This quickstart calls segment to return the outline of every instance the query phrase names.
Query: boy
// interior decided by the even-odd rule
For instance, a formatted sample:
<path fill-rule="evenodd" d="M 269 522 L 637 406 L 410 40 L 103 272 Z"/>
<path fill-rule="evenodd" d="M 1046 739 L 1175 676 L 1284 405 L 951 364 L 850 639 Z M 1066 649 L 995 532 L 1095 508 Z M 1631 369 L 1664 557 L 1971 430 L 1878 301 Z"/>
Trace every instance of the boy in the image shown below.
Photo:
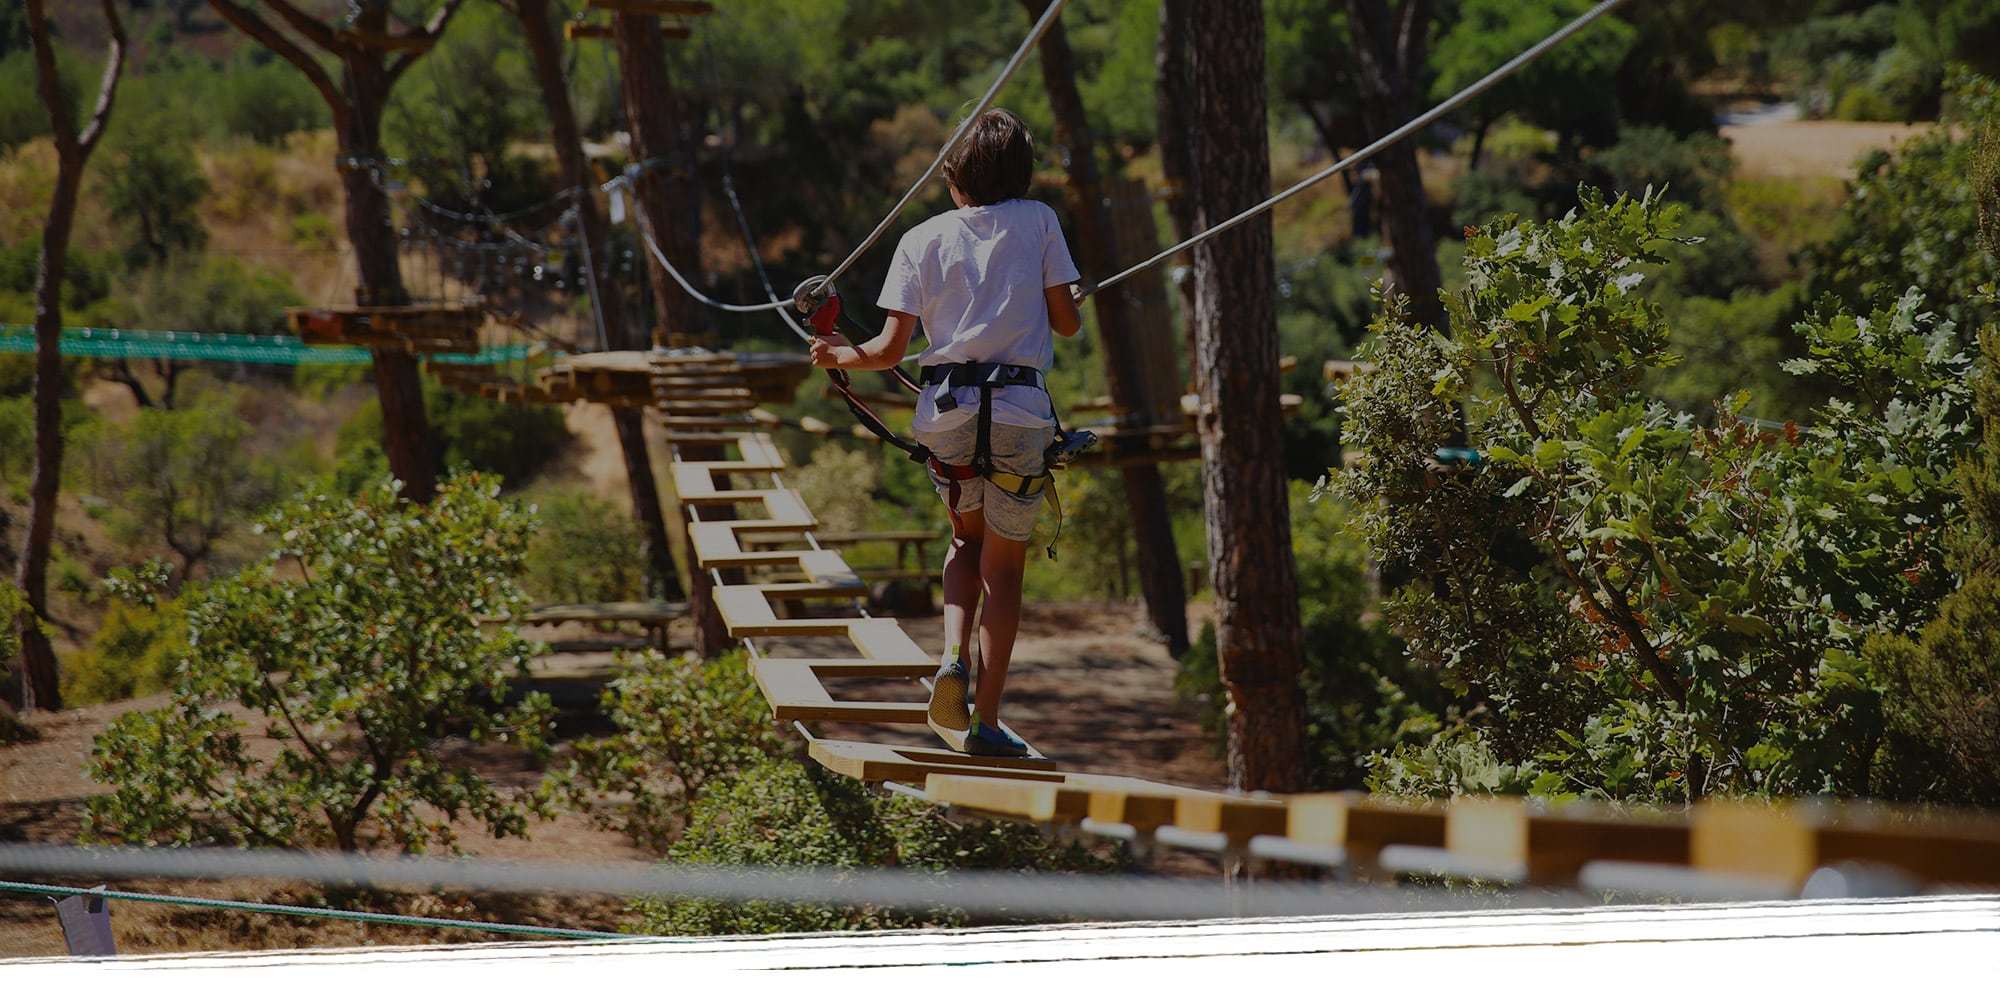
<path fill-rule="evenodd" d="M 950 512 L 954 537 L 944 565 L 945 651 L 929 706 L 929 724 L 949 745 L 971 754 L 1018 757 L 1028 750 L 999 727 L 999 707 L 1019 618 L 1027 542 L 1040 509 L 1044 489 L 1018 480 L 1045 474 L 1044 456 L 1056 435 L 1056 419 L 1041 377 L 1052 364 L 1052 333 L 1072 337 L 1081 326 L 1070 286 L 1080 280 L 1052 208 L 1026 198 L 1036 157 L 1025 123 L 1009 111 L 997 109 L 982 114 L 942 167 L 956 208 L 914 227 L 900 242 L 878 303 L 888 314 L 882 333 L 858 347 L 839 337 L 812 342 L 812 364 L 853 370 L 885 370 L 900 361 L 919 319 L 931 344 L 921 357 L 924 386 L 912 430 L 941 464 L 990 468 L 994 476 L 951 479 L 932 469 L 933 481 Z M 980 671 L 971 715 L 965 709 L 968 672 L 961 655 L 978 616 Z M 986 412 L 986 446 L 980 447 L 981 411 Z"/>

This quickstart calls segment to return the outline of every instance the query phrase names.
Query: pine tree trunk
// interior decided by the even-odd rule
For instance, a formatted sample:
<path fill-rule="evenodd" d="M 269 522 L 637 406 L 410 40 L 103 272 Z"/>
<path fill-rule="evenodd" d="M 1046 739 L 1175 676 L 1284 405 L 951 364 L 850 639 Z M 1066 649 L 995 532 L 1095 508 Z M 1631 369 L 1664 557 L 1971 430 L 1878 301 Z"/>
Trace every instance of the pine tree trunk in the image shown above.
<path fill-rule="evenodd" d="M 692 120 L 677 98 L 668 75 L 659 20 L 656 16 L 619 13 L 612 22 L 620 59 L 621 85 L 634 157 L 642 166 L 634 187 L 636 202 L 667 258 L 692 282 L 699 274 L 699 189 L 696 179 Z M 647 248 L 649 277 L 661 319 L 654 340 L 672 345 L 715 345 L 717 340 L 696 300 L 688 296 Z M 686 592 L 698 652 L 716 656 L 732 644 L 718 610 L 713 606 L 711 578 L 701 569 L 692 549 L 685 551 Z M 735 510 L 710 506 L 702 518 L 726 519 Z M 694 459 L 716 448 L 688 448 L 687 457 Z"/>
<path fill-rule="evenodd" d="M 1115 271 L 1119 264 L 1105 190 L 1099 175 L 1094 142 L 1076 83 L 1073 59 L 1061 22 L 1051 25 L 1039 45 L 1044 82 L 1056 122 L 1056 138 L 1069 176 L 1073 219 L 1083 265 L 1102 277 Z M 1157 466 L 1148 463 L 1120 470 L 1138 557 L 1140 584 L 1152 625 L 1176 657 L 1188 650 L 1186 596 L 1163 483 Z M 1107 381 L 1113 403 L 1136 415 L 1140 423 L 1161 422 L 1145 419 L 1150 410 L 1137 346 L 1143 343 L 1133 318 L 1129 290 L 1117 286 L 1093 298 Z M 1039 18 L 1047 7 L 1047 0 L 1021 0 L 1032 19 Z M 1165 337 L 1155 337 L 1151 344 L 1172 344 Z"/>
<path fill-rule="evenodd" d="M 1197 233 L 1194 196 L 1194 161 L 1189 130 L 1195 125 L 1193 99 L 1189 88 L 1188 37 L 1189 11 L 1193 0 L 1161 0 L 1160 33 L 1156 51 L 1156 96 L 1158 141 L 1166 187 L 1166 202 L 1176 241 L 1183 241 Z M 1177 280 L 1184 314 L 1184 334 L 1190 379 L 1195 376 L 1195 288 L 1193 276 L 1183 276 Z M 1184 262 L 1185 256 L 1170 262 Z"/>
<path fill-rule="evenodd" d="M 612 349 L 644 349 L 649 341 L 644 330 L 627 319 L 623 306 L 615 301 L 618 288 L 607 246 L 607 228 L 593 193 L 591 174 L 563 70 L 561 54 L 548 14 L 548 0 L 516 0 L 516 10 L 532 56 L 546 111 L 550 119 L 552 140 L 566 188 L 576 189 L 573 204 L 596 286 L 591 303 Z M 616 407 L 611 411 L 627 470 L 633 513 L 646 537 L 647 596 L 680 599 L 685 593 L 674 569 L 662 504 L 644 433 L 643 411 Z"/>
<path fill-rule="evenodd" d="M 1228 722 L 1228 769 L 1232 786 L 1282 792 L 1299 791 L 1303 782 L 1300 626 L 1281 438 L 1272 228 L 1266 215 L 1195 248 L 1197 355 L 1203 481 L 1207 506 L 1207 542 L 1216 601 L 1218 661 L 1231 704 Z M 1257 0 L 1210 1 L 1194 4 L 1190 14 L 1192 92 L 1196 108 L 1195 156 L 1197 223 L 1207 228 L 1261 201 L 1270 191 L 1265 92 L 1265 38 L 1262 8 Z"/>
<path fill-rule="evenodd" d="M 1422 0 L 1404 0 L 1392 14 L 1385 0 L 1347 0 L 1355 57 L 1361 115 L 1370 140 L 1380 138 L 1414 115 L 1415 86 L 1425 60 L 1430 5 Z M 1385 282 L 1389 289 L 1408 298 L 1410 312 L 1417 322 L 1443 331 L 1446 316 L 1440 296 L 1442 282 L 1415 143 L 1407 139 L 1381 152 L 1374 160 L 1380 179 L 1378 219 L 1386 246 L 1391 250 Z"/>

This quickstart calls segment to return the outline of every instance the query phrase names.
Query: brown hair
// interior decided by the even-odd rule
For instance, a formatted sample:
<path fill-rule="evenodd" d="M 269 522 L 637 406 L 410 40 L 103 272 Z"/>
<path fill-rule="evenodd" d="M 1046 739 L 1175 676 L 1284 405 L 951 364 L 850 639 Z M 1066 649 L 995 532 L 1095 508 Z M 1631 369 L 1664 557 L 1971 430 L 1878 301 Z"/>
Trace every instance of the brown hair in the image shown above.
<path fill-rule="evenodd" d="M 948 155 L 942 168 L 945 178 L 973 205 L 988 205 L 1026 196 L 1033 175 L 1036 154 L 1026 125 L 1016 114 L 1004 109 L 991 109 L 977 118 L 964 138 Z"/>

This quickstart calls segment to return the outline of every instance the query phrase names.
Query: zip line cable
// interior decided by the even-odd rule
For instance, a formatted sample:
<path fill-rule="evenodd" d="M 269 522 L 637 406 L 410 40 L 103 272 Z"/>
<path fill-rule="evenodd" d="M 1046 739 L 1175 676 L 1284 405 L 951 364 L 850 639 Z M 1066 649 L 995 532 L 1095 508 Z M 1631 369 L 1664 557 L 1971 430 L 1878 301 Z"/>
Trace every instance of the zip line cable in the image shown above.
<path fill-rule="evenodd" d="M 608 940 L 644 938 L 630 934 L 565 928 L 490 922 L 268 903 L 44 884 L 0 880 L 0 892 L 57 896 L 84 896 L 136 903 L 158 904 L 206 909 L 425 928 L 454 929 L 502 934 L 581 940 Z"/>
<path fill-rule="evenodd" d="M 1451 97 L 1349 156 L 1304 179 L 1250 208 L 1094 285 L 1080 294 L 1079 299 L 1093 295 L 1173 256 L 1218 235 L 1263 213 L 1325 179 L 1350 169 L 1422 129 L 1481 94 L 1537 59 L 1599 18 L 1624 4 L 1628 0 L 1604 0 L 1597 5 L 1557 31 Z"/>

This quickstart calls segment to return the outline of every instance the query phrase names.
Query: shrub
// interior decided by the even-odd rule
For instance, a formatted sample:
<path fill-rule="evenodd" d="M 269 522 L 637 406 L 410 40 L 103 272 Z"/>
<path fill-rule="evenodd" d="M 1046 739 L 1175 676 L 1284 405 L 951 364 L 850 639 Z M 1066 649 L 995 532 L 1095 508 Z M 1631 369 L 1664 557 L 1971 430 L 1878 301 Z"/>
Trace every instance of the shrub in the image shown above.
<path fill-rule="evenodd" d="M 573 762 L 549 781 L 549 789 L 590 810 L 603 826 L 624 831 L 636 842 L 663 853 L 686 826 L 688 803 L 711 781 L 737 773 L 783 751 L 787 743 L 773 725 L 766 702 L 749 673 L 746 654 L 738 648 L 714 660 L 649 652 L 622 666 L 618 679 L 601 696 L 602 709 L 616 730 L 611 737 L 578 740 Z"/>
<path fill-rule="evenodd" d="M 1349 510 L 1343 502 L 1295 481 L 1291 488 L 1292 535 L 1304 640 L 1301 686 L 1306 696 L 1308 788 L 1358 788 L 1366 772 L 1362 762 L 1373 754 L 1434 732 L 1444 705 L 1443 693 L 1430 669 L 1407 659 L 1400 644 L 1369 615 L 1372 597 L 1363 543 L 1348 531 Z M 1213 624 L 1204 624 L 1196 643 L 1177 669 L 1176 692 L 1198 705 L 1203 728 L 1220 743 L 1225 735 L 1228 696 L 1219 679 Z"/>
<path fill-rule="evenodd" d="M 442 754 L 441 741 L 452 736 L 513 747 L 539 757 L 546 749 L 552 710 L 546 694 L 532 693 L 509 705 L 511 680 L 526 673 L 536 648 L 509 629 L 487 630 L 481 617 L 518 617 L 525 601 L 513 586 L 533 523 L 522 511 L 500 500 L 496 481 L 471 475 L 444 482 L 430 506 L 407 504 L 387 482 L 348 502 L 307 495 L 282 508 L 271 520 L 280 545 L 265 562 L 189 599 L 188 665 L 165 708 L 120 716 L 96 741 L 88 772 L 113 790 L 89 800 L 86 834 L 137 842 L 218 840 L 259 846 L 359 848 L 377 840 L 414 852 L 457 843 L 452 821 L 470 817 L 494 837 L 524 835 L 528 818 L 544 809 L 539 793 L 508 793 Z M 253 753 L 232 702 L 246 709 L 276 751 Z"/>
<path fill-rule="evenodd" d="M 86 647 L 64 658 L 63 697 L 68 704 L 77 705 L 126 699 L 171 688 L 187 656 L 188 622 L 186 607 L 180 599 L 162 600 L 150 596 L 129 600 L 111 600 L 102 623 Z"/>
<path fill-rule="evenodd" d="M 872 793 L 860 783 L 809 764 L 772 758 L 708 789 L 696 803 L 687 833 L 669 852 L 665 862 L 677 865 L 756 865 L 808 867 L 837 882 L 843 871 L 890 866 L 927 870 L 970 869 L 1108 870 L 1114 863 L 1079 846 L 1055 846 L 1032 825 L 1014 822 L 946 823 L 941 810 L 915 800 Z M 901 911 L 872 907 L 757 902 L 738 904 L 701 900 L 645 900 L 633 905 L 640 932 L 665 935 L 762 934 L 778 932 L 845 931 L 964 923 L 965 915 L 957 910 Z"/>
<path fill-rule="evenodd" d="M 126 260 L 134 266 L 161 262 L 174 252 L 199 250 L 208 240 L 197 209 L 210 187 L 195 158 L 193 144 L 179 120 L 163 112 L 140 112 L 129 118 L 121 117 L 106 160 L 104 193 L 112 217 L 126 227 Z"/>
<path fill-rule="evenodd" d="M 553 406 L 503 403 L 445 389 L 426 374 L 423 380 L 426 406 L 442 470 L 465 469 L 495 475 L 510 489 L 522 485 L 551 463 L 571 440 L 561 410 Z M 336 441 L 338 487 L 350 490 L 366 486 L 387 473 L 386 457 L 381 447 L 382 418 L 379 403 L 371 400 L 340 427 Z"/>
<path fill-rule="evenodd" d="M 646 566 L 643 535 L 637 523 L 613 504 L 585 491 L 567 491 L 537 497 L 535 506 L 540 525 L 529 551 L 523 585 L 531 597 L 542 603 L 582 603 L 622 601 L 643 597 Z"/>
<path fill-rule="evenodd" d="M 1590 156 L 1589 165 L 1595 176 L 1592 182 L 1610 193 L 1638 197 L 1651 188 L 1654 193 L 1710 211 L 1719 211 L 1723 205 L 1723 193 L 1735 167 L 1729 143 L 1717 135 L 1705 133 L 1683 136 L 1662 127 L 1641 126 L 1622 129 L 1617 143 Z"/>
<path fill-rule="evenodd" d="M 1467 244 L 1468 288 L 1450 300 L 1451 338 L 1406 325 L 1393 309 L 1374 348 L 1379 370 L 1347 385 L 1348 435 L 1365 459 L 1341 478 L 1389 593 L 1383 613 L 1416 657 L 1438 666 L 1464 699 L 1489 709 L 1475 725 L 1499 758 L 1561 773 L 1570 792 L 1669 800 L 1735 791 L 1865 794 L 1880 732 L 1879 697 L 1859 649 L 1870 631 L 1924 623 L 1951 582 L 1940 562 L 1957 507 L 1945 481 L 1970 432 L 1966 363 L 1951 324 L 1924 310 L 1915 291 L 1863 318 L 1825 306 L 1798 324 L 1808 356 L 1785 365 L 1840 392 L 1805 426 L 1766 434 L 1740 418 L 1741 398 L 1723 404 L 1721 420 L 1703 426 L 1650 400 L 1637 385 L 1671 360 L 1669 323 L 1639 290 L 1644 266 L 1662 261 L 1680 211 L 1651 197 L 1607 203 L 1591 192 L 1579 212 L 1558 222 L 1489 227 Z M 1453 445 L 1454 402 L 1461 400 L 1485 467 L 1440 464 L 1435 451 Z"/>
<path fill-rule="evenodd" d="M 1805 252 L 1809 288 L 1815 294 L 1832 293 L 1857 310 L 1890 304 L 1907 289 L 1918 289 L 1944 318 L 1961 326 L 1968 334 L 1991 313 L 1990 301 L 1980 298 L 1980 287 L 2000 277 L 2000 257 L 1975 247 L 1979 226 L 1976 187 L 1964 178 L 1974 170 L 1977 144 L 1969 134 L 2000 119 L 2000 88 L 1991 80 L 1960 73 L 1953 76 L 1944 124 L 1898 145 L 1895 153 L 1875 152 L 1861 162 L 1831 237 Z"/>

